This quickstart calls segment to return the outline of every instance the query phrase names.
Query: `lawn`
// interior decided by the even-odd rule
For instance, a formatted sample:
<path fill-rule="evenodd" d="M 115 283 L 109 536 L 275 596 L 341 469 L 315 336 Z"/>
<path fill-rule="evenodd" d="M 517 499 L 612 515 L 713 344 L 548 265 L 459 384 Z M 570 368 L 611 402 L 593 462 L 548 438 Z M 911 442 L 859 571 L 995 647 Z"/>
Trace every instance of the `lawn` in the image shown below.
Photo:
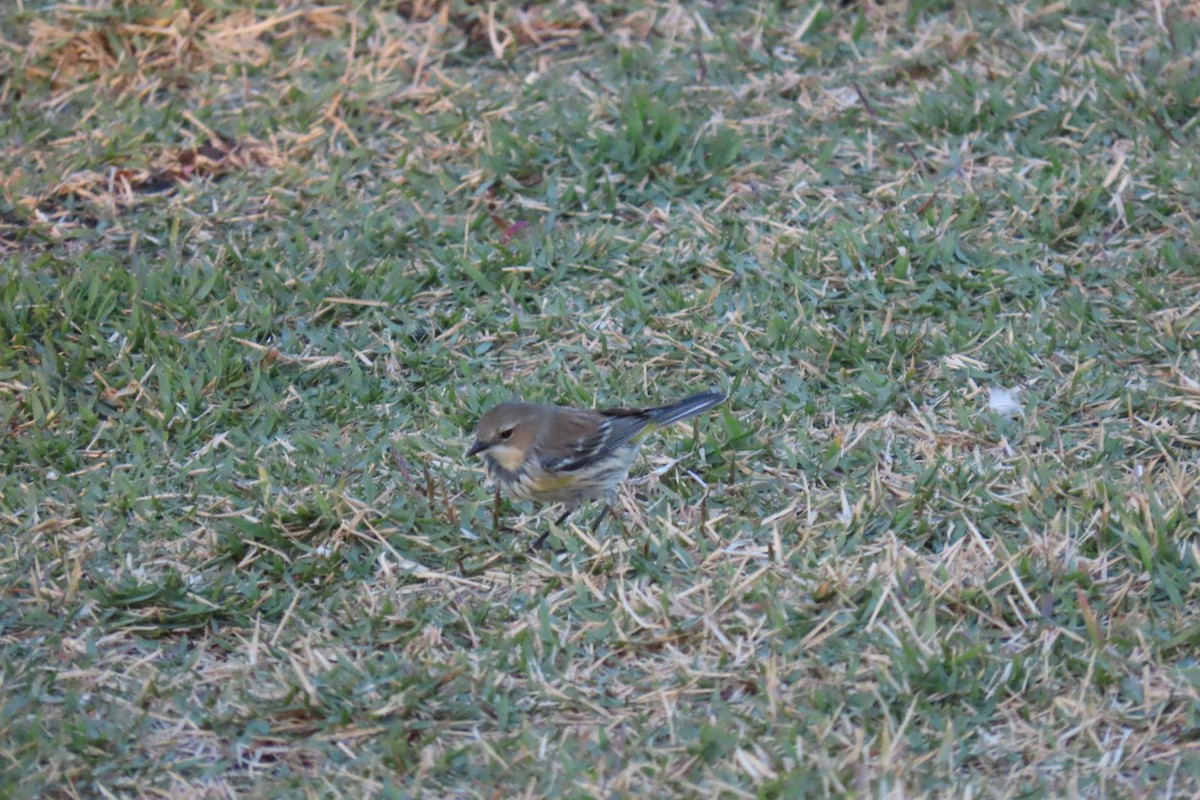
<path fill-rule="evenodd" d="M 0 795 L 7 798 L 454 797 L 1194 797 L 1200 782 L 1200 8 L 1191 2 L 719 2 L 384 3 L 17 1 L 0 3 Z M 476 460 L 463 458 L 479 414 L 507 397 L 580 405 L 658 405 L 713 387 L 730 392 L 726 405 L 654 436 L 621 495 L 620 522 L 591 531 L 584 513 L 551 532 L 546 550 L 526 552 L 557 510 L 494 500 Z"/>

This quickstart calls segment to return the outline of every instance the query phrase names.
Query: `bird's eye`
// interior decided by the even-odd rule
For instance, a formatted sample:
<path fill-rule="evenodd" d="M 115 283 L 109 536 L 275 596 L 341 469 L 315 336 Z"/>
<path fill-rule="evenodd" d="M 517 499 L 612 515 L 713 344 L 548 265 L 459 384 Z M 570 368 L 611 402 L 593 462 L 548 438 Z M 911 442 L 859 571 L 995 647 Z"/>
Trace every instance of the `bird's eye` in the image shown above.
<path fill-rule="evenodd" d="M 500 431 L 499 436 L 500 440 L 507 440 L 511 437 L 514 429 L 511 428 Z"/>

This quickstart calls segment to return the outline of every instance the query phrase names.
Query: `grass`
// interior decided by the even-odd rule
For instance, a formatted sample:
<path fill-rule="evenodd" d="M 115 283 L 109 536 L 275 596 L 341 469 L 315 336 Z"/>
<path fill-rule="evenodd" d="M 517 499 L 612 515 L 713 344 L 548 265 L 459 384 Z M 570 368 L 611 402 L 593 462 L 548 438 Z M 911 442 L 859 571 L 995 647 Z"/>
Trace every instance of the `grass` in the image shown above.
<path fill-rule="evenodd" d="M 11 797 L 1194 796 L 1200 789 L 1200 491 L 1199 16 L 1189 3 L 615 3 L 314 5 L 185 0 L 146 4 L 23 2 L 0 9 L 0 796 Z M 560 552 L 524 553 L 555 512 L 505 504 L 510 533 L 494 532 L 490 493 L 462 454 L 479 413 L 505 397 L 580 404 L 658 404 L 713 385 L 731 391 L 726 407 L 656 437 L 623 495 L 625 533 L 568 525 L 549 539 Z M 1018 411 L 988 403 L 1013 391 Z"/>

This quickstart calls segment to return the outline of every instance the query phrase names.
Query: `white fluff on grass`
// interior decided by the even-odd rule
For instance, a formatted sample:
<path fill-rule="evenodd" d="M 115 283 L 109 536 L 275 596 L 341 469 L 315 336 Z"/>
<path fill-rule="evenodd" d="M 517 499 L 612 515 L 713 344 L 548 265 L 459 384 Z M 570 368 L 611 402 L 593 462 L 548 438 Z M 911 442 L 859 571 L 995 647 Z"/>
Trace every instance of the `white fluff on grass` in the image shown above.
<path fill-rule="evenodd" d="M 1023 416 L 1023 409 L 1019 400 L 1020 387 L 1009 389 L 992 385 L 989 389 L 988 408 L 994 412 L 1009 419 L 1019 416 Z"/>

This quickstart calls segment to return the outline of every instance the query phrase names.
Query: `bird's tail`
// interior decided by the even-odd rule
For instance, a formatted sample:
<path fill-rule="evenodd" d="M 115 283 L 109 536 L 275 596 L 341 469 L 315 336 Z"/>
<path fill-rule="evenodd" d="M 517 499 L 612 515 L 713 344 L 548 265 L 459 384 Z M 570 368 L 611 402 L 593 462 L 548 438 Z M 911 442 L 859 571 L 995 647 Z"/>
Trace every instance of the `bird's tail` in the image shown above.
<path fill-rule="evenodd" d="M 719 392 L 705 392 L 687 398 L 674 403 L 654 408 L 646 409 L 644 413 L 649 417 L 654 426 L 662 427 L 689 418 L 717 405 L 726 400 L 727 395 Z"/>

